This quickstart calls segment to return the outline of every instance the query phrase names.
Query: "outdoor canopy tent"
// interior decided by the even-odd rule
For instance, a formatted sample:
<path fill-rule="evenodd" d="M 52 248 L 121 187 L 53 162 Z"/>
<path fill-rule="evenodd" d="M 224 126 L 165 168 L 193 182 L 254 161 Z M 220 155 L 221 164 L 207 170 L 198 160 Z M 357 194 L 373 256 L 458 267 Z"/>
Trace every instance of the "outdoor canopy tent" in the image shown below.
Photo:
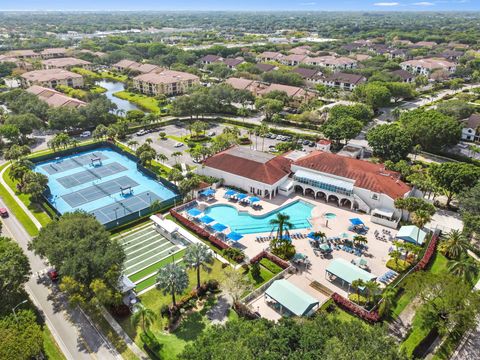
<path fill-rule="evenodd" d="M 208 189 L 207 189 L 201 192 L 202 195 L 205 196 L 210 196 L 215 194 L 215 190 L 210 188 Z"/>
<path fill-rule="evenodd" d="M 337 258 L 332 261 L 326 269 L 326 273 L 332 274 L 346 282 L 350 285 L 354 281 L 360 279 L 367 282 L 376 278 L 376 276 L 360 268 L 341 258 Z"/>
<path fill-rule="evenodd" d="M 270 287 L 266 290 L 265 295 L 277 302 L 282 307 L 297 316 L 309 316 L 313 309 L 319 305 L 319 301 L 311 296 L 307 293 L 292 284 L 284 279 L 273 281 Z"/>
<path fill-rule="evenodd" d="M 426 236 L 426 232 L 425 232 L 414 225 L 410 225 L 406 226 L 402 226 L 398 232 L 396 236 L 397 239 L 400 239 L 405 241 L 408 242 L 420 245 L 423 245 Z M 417 241 L 418 238 L 418 243 Z"/>
<path fill-rule="evenodd" d="M 228 190 L 225 192 L 225 196 L 230 196 L 228 197 L 236 195 L 237 193 L 236 191 L 229 189 L 231 190 Z"/>

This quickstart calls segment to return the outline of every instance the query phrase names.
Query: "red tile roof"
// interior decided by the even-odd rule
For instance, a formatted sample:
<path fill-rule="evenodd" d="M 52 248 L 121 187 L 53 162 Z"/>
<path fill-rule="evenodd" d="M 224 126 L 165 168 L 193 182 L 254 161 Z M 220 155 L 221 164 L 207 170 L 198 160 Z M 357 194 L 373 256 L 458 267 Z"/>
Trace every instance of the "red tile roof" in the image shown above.
<path fill-rule="evenodd" d="M 294 162 L 294 165 L 305 168 L 354 180 L 356 187 L 363 188 L 378 193 L 383 193 L 394 199 L 402 197 L 412 189 L 403 182 L 399 180 L 399 174 L 393 171 L 385 170 L 383 164 L 376 164 L 361 160 L 345 157 L 330 153 L 319 151 L 313 151 L 308 155 Z"/>
<path fill-rule="evenodd" d="M 209 167 L 263 183 L 272 185 L 290 174 L 290 167 L 291 161 L 282 156 L 275 156 L 257 151 L 247 149 L 243 148 L 233 147 L 210 157 L 204 161 L 204 166 Z"/>

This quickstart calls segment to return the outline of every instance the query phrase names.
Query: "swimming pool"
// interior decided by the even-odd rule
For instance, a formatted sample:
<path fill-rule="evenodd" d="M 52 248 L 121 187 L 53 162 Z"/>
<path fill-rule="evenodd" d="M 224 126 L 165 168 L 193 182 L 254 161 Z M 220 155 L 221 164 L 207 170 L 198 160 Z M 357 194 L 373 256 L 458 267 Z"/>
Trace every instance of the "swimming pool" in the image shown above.
<path fill-rule="evenodd" d="M 148 212 L 153 201 L 165 202 L 177 196 L 172 187 L 167 186 L 137 169 L 137 163 L 125 155 L 108 147 L 99 147 L 92 150 L 83 151 L 72 155 L 64 156 L 37 163 L 33 170 L 47 176 L 49 190 L 47 194 L 47 199 L 54 208 L 61 214 L 78 210 L 83 210 L 94 215 L 103 224 L 114 222 L 124 222 L 134 216 L 144 215 Z"/>
<path fill-rule="evenodd" d="M 269 221 L 276 218 L 276 214 L 281 212 L 290 216 L 290 221 L 293 225 L 293 229 L 302 229 L 311 227 L 309 220 L 311 217 L 311 212 L 314 207 L 312 204 L 298 200 L 283 207 L 270 212 L 266 214 L 257 216 L 249 214 L 245 212 L 240 212 L 233 206 L 224 204 L 212 205 L 205 209 L 204 213 L 210 216 L 216 221 L 225 225 L 229 226 L 231 230 L 243 234 L 249 234 L 267 232 L 272 231 L 272 226 Z"/>

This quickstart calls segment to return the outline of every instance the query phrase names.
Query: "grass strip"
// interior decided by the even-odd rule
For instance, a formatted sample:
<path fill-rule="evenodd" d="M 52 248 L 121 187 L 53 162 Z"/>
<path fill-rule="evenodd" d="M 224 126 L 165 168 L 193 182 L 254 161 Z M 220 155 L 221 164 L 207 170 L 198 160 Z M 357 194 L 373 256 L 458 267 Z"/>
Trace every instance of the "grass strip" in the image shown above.
<path fill-rule="evenodd" d="M 158 114 L 161 111 L 158 102 L 155 98 L 146 95 L 125 91 L 120 91 L 113 94 L 114 96 L 124 100 L 130 101 L 138 106 L 142 109 L 146 111 Z"/>
<path fill-rule="evenodd" d="M 58 346 L 50 331 L 47 326 L 43 326 L 43 351 L 45 356 L 47 360 L 66 360 L 66 358 Z"/>
<path fill-rule="evenodd" d="M 156 281 L 156 274 L 155 272 L 152 276 L 139 283 L 136 287 L 135 290 L 137 293 L 151 286 L 155 285 Z M 181 261 L 177 264 L 182 266 L 185 265 L 183 261 Z M 171 260 L 170 257 L 168 260 L 172 261 Z"/>
<path fill-rule="evenodd" d="M 164 266 L 172 261 L 172 256 L 169 256 L 157 262 L 138 272 L 130 276 L 129 277 L 131 281 L 135 282 L 147 276 L 148 275 L 156 273 L 156 271 L 160 268 Z M 185 249 L 183 249 L 178 252 L 174 254 L 174 258 L 178 259 L 183 258 L 185 251 Z"/>

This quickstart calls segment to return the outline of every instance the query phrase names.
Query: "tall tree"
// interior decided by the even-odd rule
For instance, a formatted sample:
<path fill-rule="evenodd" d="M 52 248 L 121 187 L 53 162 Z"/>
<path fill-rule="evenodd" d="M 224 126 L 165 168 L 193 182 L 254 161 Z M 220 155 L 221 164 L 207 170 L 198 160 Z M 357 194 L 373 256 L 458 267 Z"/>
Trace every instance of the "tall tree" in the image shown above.
<path fill-rule="evenodd" d="M 396 162 L 406 158 L 411 151 L 413 146 L 411 137 L 397 122 L 392 124 L 386 124 L 377 126 L 368 131 L 367 136 L 368 143 L 372 148 L 375 156 L 379 157 L 383 160 L 389 160 Z"/>
<path fill-rule="evenodd" d="M 31 273 L 30 265 L 28 259 L 18 244 L 11 239 L 6 237 L 0 237 L 0 291 L 5 298 L 9 298 L 13 294 L 19 291 L 23 284 L 27 282 Z"/>
<path fill-rule="evenodd" d="M 201 270 L 206 271 L 210 271 L 211 268 L 208 265 L 213 263 L 214 260 L 212 251 L 205 245 L 200 243 L 197 243 L 187 247 L 184 257 L 184 262 L 186 263 L 187 267 L 195 269 L 197 276 L 197 290 L 201 284 L 200 277 Z"/>
<path fill-rule="evenodd" d="M 157 274 L 156 281 L 156 287 L 164 292 L 165 296 L 168 292 L 172 297 L 172 302 L 173 306 L 176 306 L 176 295 L 180 295 L 187 289 L 189 281 L 187 273 L 185 268 L 175 263 L 169 263 L 159 269 Z"/>
<path fill-rule="evenodd" d="M 143 332 L 145 333 L 157 317 L 157 316 L 154 311 L 148 308 L 141 303 L 138 303 L 134 305 L 134 310 L 132 315 L 131 318 L 132 323 L 137 326 L 139 322 L 140 324 L 141 322 Z"/>

